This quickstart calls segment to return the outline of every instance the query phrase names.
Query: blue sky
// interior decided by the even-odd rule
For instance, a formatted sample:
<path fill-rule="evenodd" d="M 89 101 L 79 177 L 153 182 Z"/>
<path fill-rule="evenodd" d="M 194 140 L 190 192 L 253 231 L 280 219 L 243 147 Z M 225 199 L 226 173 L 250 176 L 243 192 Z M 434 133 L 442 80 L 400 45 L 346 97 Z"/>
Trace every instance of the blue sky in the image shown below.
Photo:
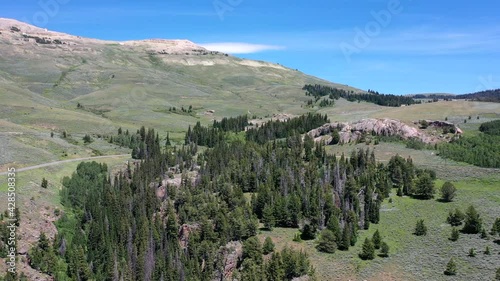
<path fill-rule="evenodd" d="M 228 52 L 241 57 L 274 62 L 332 81 L 365 89 L 373 89 L 384 93 L 401 94 L 434 92 L 445 93 L 465 93 L 492 88 L 500 88 L 500 15 L 500 2 L 489 0 L 468 1 L 460 0 L 425 1 L 421 0 L 322 0 L 315 1 L 211 0 L 146 0 L 142 1 L 116 0 L 38 0 L 15 0 L 0 3 L 0 17 L 14 18 L 53 30 L 88 37 L 112 40 L 125 40 L 155 38 L 176 39 L 187 39 L 210 48 Z"/>

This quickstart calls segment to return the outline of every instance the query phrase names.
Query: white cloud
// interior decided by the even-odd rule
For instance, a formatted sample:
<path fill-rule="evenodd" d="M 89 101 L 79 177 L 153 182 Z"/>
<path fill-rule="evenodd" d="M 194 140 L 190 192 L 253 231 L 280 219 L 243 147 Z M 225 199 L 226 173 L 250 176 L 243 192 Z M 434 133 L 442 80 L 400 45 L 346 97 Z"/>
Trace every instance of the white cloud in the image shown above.
<path fill-rule="evenodd" d="M 219 43 L 210 43 L 198 44 L 201 46 L 209 50 L 232 54 L 245 54 L 254 53 L 273 50 L 282 50 L 286 48 L 280 46 L 270 45 L 256 44 L 236 42 L 221 42 Z"/>

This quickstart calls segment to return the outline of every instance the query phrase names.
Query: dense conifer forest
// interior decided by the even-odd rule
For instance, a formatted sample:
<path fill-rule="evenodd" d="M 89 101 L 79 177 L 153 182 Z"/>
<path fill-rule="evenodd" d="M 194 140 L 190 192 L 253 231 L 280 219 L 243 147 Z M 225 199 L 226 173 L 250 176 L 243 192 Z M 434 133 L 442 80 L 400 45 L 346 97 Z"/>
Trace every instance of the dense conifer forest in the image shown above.
<path fill-rule="evenodd" d="M 481 167 L 500 168 L 500 123 L 498 120 L 481 124 L 480 128 L 481 134 L 474 136 L 463 136 L 448 143 L 444 143 L 438 146 L 439 153 L 443 157 L 472 164 Z"/>
<path fill-rule="evenodd" d="M 417 101 L 410 97 L 384 94 L 380 94 L 380 93 L 376 91 L 370 90 L 366 94 L 362 93 L 355 93 L 352 91 L 348 91 L 327 86 L 317 85 L 305 85 L 302 89 L 306 91 L 306 96 L 310 96 L 314 97 L 318 101 L 322 97 L 326 96 L 333 100 L 334 99 L 344 98 L 351 102 L 358 101 L 364 101 L 372 103 L 383 106 L 398 107 L 404 105 L 408 105 L 420 103 L 421 102 Z"/>
<path fill-rule="evenodd" d="M 132 152 L 138 160 L 116 175 L 112 175 L 105 164 L 81 163 L 71 177 L 64 178 L 61 199 L 66 211 L 58 222 L 59 233 L 53 243 L 48 243 L 44 235 L 30 253 L 32 266 L 53 276 L 58 280 L 157 280 L 212 280 L 224 274 L 225 245 L 242 242 L 243 253 L 232 273 L 244 280 L 287 280 L 306 275 L 314 277 L 314 272 L 305 253 L 286 248 L 279 251 L 272 249 L 268 241 L 264 248 L 270 257 L 263 260 L 263 248 L 256 236 L 260 227 L 270 230 L 274 227 L 297 228 L 301 233 L 300 238 L 305 240 L 321 237 L 317 250 L 333 253 L 337 250 L 347 250 L 357 243 L 358 231 L 379 223 L 381 203 L 393 189 L 402 190 L 405 194 L 431 198 L 434 194 L 432 173 L 416 169 L 411 160 L 395 156 L 387 166 L 376 161 L 373 151 L 365 150 L 353 151 L 349 157 L 328 155 L 323 145 L 302 133 L 327 121 L 327 116 L 309 114 L 283 122 L 271 121 L 248 131 L 245 138 L 227 143 L 225 134 L 242 131 L 248 122 L 245 116 L 214 123 L 210 128 L 198 124 L 186 134 L 186 144 L 180 147 L 161 144 L 155 130 L 141 128 L 135 137 L 121 131 L 115 139 L 135 139 L 141 145 Z M 180 186 L 169 185 L 165 181 L 171 173 L 182 173 Z M 199 153 L 198 145 L 206 145 L 212 147 Z M 203 140 L 213 132 L 215 142 Z"/>

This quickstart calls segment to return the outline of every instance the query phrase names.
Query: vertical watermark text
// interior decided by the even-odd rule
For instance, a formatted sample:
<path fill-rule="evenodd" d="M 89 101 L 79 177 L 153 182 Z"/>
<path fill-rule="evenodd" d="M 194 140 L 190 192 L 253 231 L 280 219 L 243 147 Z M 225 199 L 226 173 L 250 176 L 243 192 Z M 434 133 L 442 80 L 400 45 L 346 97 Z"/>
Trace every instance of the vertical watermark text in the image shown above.
<path fill-rule="evenodd" d="M 8 192 L 7 193 L 7 215 L 8 213 L 7 222 L 8 235 L 7 250 L 7 259 L 6 263 L 8 267 L 7 272 L 14 274 L 16 273 L 16 259 L 17 249 L 16 240 L 18 222 L 18 218 L 16 206 L 16 171 L 14 167 L 8 168 L 7 179 Z"/>

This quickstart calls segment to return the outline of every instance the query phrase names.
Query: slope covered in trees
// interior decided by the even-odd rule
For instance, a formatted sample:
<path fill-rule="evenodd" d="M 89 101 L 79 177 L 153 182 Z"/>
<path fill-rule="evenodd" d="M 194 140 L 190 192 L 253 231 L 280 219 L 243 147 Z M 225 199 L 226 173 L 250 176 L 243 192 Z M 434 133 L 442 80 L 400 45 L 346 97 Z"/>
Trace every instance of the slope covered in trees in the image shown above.
<path fill-rule="evenodd" d="M 500 136 L 500 120 L 496 120 L 494 121 L 486 122 L 482 124 L 481 125 L 479 129 L 482 132 L 486 134 Z"/>
<path fill-rule="evenodd" d="M 478 166 L 483 167 L 496 168 L 500 168 L 500 136 L 486 134 L 482 134 L 477 136 L 463 136 L 460 138 L 449 143 L 444 143 L 438 146 L 440 156 L 454 160 L 464 162 Z"/>
<path fill-rule="evenodd" d="M 495 89 L 493 90 L 489 90 L 478 92 L 468 94 L 460 95 L 455 96 L 454 98 L 461 99 L 468 99 L 477 101 L 492 102 L 500 102 L 500 89 Z"/>
<path fill-rule="evenodd" d="M 421 102 L 416 101 L 412 98 L 407 96 L 399 96 L 395 95 L 381 94 L 377 91 L 369 90 L 367 94 L 363 93 L 355 93 L 352 91 L 348 91 L 327 86 L 317 85 L 305 85 L 302 89 L 306 91 L 306 96 L 313 96 L 317 100 L 322 97 L 327 96 L 331 99 L 335 99 L 344 98 L 351 102 L 356 101 L 364 101 L 372 103 L 383 106 L 398 107 L 404 105 L 409 105 L 419 103 Z"/>
<path fill-rule="evenodd" d="M 398 171 L 404 176 L 407 170 L 415 170 L 411 162 L 395 160 L 388 166 L 376 162 L 373 152 L 366 150 L 353 151 L 350 157 L 327 155 L 323 146 L 306 135 L 304 139 L 298 132 L 304 132 L 316 122 L 325 122 L 327 116 L 308 115 L 285 122 L 268 124 L 261 127 L 272 133 L 256 142 L 251 139 L 229 142 L 223 141 L 228 131 L 241 129 L 245 119 L 235 120 L 233 124 L 214 128 L 223 137 L 202 153 L 197 152 L 198 138 L 187 138 L 187 145 L 180 147 L 167 146 L 161 149 L 155 131 L 142 129 L 146 149 L 140 161 L 111 178 L 106 165 L 94 163 L 81 163 L 72 177 L 63 178 L 62 203 L 72 216 L 64 214 L 59 223 L 59 234 L 51 247 L 41 246 L 32 251 L 36 255 L 42 247 L 53 253 L 50 263 L 55 265 L 47 272 L 59 279 L 67 277 L 71 280 L 209 280 L 221 275 L 225 267 L 224 246 L 232 241 L 243 241 L 243 254 L 232 274 L 244 280 L 288 280 L 305 275 L 314 275 L 306 254 L 288 249 L 274 252 L 268 260 L 262 258 L 262 245 L 255 241 L 259 221 L 269 228 L 277 226 L 302 229 L 304 236 L 316 237 L 322 229 L 322 251 L 346 250 L 357 243 L 358 231 L 378 222 L 381 202 L 399 182 Z M 183 172 L 183 177 L 179 187 L 163 185 L 168 171 Z M 46 268 L 47 261 L 40 257 L 35 261 L 37 266 Z M 187 178 L 188 171 L 196 172 L 196 179 Z M 250 199 L 245 198 L 244 193 L 250 193 Z"/>

